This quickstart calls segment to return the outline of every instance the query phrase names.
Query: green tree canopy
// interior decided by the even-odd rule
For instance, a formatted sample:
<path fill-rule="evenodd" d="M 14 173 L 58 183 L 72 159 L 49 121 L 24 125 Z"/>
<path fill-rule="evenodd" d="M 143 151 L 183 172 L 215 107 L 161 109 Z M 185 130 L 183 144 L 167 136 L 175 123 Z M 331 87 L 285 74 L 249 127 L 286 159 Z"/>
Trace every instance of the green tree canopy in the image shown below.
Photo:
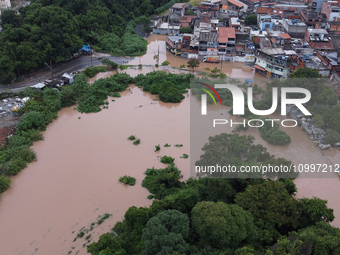
<path fill-rule="evenodd" d="M 188 246 L 184 239 L 188 237 L 189 231 L 189 219 L 187 215 L 180 212 L 176 210 L 167 210 L 158 214 L 147 222 L 146 227 L 143 231 L 143 239 L 145 247 L 145 254 L 149 255 L 158 254 L 156 253 L 165 254 L 172 254 L 173 252 L 177 252 L 181 254 L 187 252 Z"/>
<path fill-rule="evenodd" d="M 252 14 L 247 16 L 246 15 L 245 22 L 249 25 L 257 25 L 257 16 L 256 14 Z"/>
<path fill-rule="evenodd" d="M 257 185 L 247 187 L 245 191 L 236 195 L 235 202 L 244 209 L 250 211 L 254 218 L 255 225 L 261 230 L 261 238 L 264 243 L 270 243 L 281 236 L 279 234 L 286 234 L 290 231 L 297 229 L 299 225 L 299 202 L 289 194 L 284 183 L 269 180 Z"/>
<path fill-rule="evenodd" d="M 218 249 L 235 248 L 239 246 L 246 238 L 254 238 L 256 233 L 256 229 L 253 223 L 253 217 L 249 212 L 244 210 L 239 206 L 234 204 L 230 205 L 223 202 L 212 202 L 204 201 L 196 204 L 192 211 L 192 223 L 193 227 L 200 237 L 200 245 L 204 246 L 208 244 Z"/>
<path fill-rule="evenodd" d="M 194 69 L 198 67 L 199 65 L 199 60 L 195 58 L 192 58 L 188 60 L 188 68 L 192 68 L 193 70 L 194 73 Z"/>

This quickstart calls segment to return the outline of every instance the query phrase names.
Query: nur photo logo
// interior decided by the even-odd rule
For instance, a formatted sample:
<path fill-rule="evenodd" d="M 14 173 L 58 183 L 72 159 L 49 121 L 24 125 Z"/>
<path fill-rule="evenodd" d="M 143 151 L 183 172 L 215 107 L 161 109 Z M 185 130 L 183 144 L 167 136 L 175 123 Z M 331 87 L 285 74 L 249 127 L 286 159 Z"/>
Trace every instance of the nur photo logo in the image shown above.
<path fill-rule="evenodd" d="M 287 105 L 294 105 L 306 116 L 311 116 L 312 114 L 307 110 L 303 104 L 307 103 L 311 98 L 311 94 L 309 90 L 303 88 L 293 87 L 281 87 L 280 95 L 281 97 L 281 116 L 287 116 Z M 214 84 L 214 88 L 206 83 L 196 82 L 203 85 L 211 90 L 217 97 L 222 106 L 221 96 L 217 93 L 216 89 L 227 89 L 232 93 L 233 109 L 233 115 L 237 116 L 241 116 L 245 114 L 245 100 L 244 93 L 241 88 L 237 87 L 236 85 L 226 84 Z M 253 99 L 253 87 L 247 87 L 247 105 L 250 112 L 255 115 L 262 116 L 266 116 L 274 113 L 277 109 L 279 96 L 277 87 L 272 87 L 272 104 L 270 109 L 264 110 L 255 109 Z M 207 115 L 207 95 L 208 94 L 213 100 L 216 106 L 217 104 L 215 99 L 210 91 L 204 88 L 200 88 L 207 93 L 207 94 L 201 94 L 201 115 Z M 232 120 L 222 119 L 213 119 L 213 127 L 226 124 L 230 122 L 231 126 L 234 124 L 246 126 L 246 119 L 241 122 L 232 122 Z M 250 119 L 248 122 L 248 126 L 253 127 L 262 127 L 265 122 L 261 119 Z M 285 127 L 295 127 L 298 123 L 293 119 L 286 119 L 281 121 L 281 125 Z M 305 98 L 289 98 L 288 93 L 297 93 L 304 94 Z M 272 128 L 274 125 L 273 121 L 280 119 L 266 119 L 264 120 L 272 122 Z M 285 122 L 294 122 L 294 125 L 286 125 Z"/>

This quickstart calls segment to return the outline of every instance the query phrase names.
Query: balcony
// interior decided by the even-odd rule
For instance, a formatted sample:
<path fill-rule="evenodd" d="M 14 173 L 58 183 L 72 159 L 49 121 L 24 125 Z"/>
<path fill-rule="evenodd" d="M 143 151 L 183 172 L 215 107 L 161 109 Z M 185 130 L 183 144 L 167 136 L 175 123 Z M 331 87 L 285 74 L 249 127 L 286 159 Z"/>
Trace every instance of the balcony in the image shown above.
<path fill-rule="evenodd" d="M 255 57 L 258 58 L 272 65 L 282 67 L 287 67 L 288 65 L 288 63 L 284 60 L 277 59 L 275 58 L 272 60 L 271 60 L 266 57 L 260 55 Z"/>
<path fill-rule="evenodd" d="M 209 43 L 208 41 L 207 46 L 207 47 L 212 48 L 217 48 L 218 46 L 218 44 L 216 43 Z"/>

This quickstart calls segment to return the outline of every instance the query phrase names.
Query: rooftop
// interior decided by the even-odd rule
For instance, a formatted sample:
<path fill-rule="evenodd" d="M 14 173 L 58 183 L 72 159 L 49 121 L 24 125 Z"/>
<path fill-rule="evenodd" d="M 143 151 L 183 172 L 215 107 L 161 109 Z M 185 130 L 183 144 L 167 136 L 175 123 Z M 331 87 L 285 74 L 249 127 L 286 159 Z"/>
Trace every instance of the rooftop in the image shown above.
<path fill-rule="evenodd" d="M 286 56 L 287 55 L 296 55 L 296 52 L 293 50 L 283 50 Z"/>
<path fill-rule="evenodd" d="M 41 89 L 45 87 L 46 85 L 43 83 L 38 83 L 36 84 L 30 87 Z"/>
<path fill-rule="evenodd" d="M 235 32 L 235 28 L 231 27 L 220 27 L 219 30 L 219 36 L 218 41 L 221 43 L 226 43 L 228 42 L 228 38 L 236 38 Z"/>
<path fill-rule="evenodd" d="M 325 15 L 321 13 L 319 13 L 312 9 L 305 9 L 301 11 L 303 12 L 303 13 L 307 20 L 308 19 L 324 19 L 324 17 Z"/>
<path fill-rule="evenodd" d="M 309 68 L 315 69 L 315 68 L 319 70 L 329 70 L 329 67 L 322 62 L 317 56 L 309 55 L 308 58 L 304 55 L 298 55 L 298 57 L 302 60 L 306 59 L 305 60 L 307 61 L 304 61 L 305 65 Z"/>
<path fill-rule="evenodd" d="M 295 8 L 299 8 L 304 9 L 308 7 L 307 5 L 303 4 L 294 5 L 290 4 L 276 4 L 275 7 L 284 7 Z"/>
<path fill-rule="evenodd" d="M 333 45 L 335 50 L 339 52 L 340 52 L 340 35 L 333 35 L 331 36 L 331 35 L 329 36 Z"/>
<path fill-rule="evenodd" d="M 234 25 L 241 25 L 239 19 L 237 17 L 233 17 L 229 20 L 231 20 L 231 24 Z"/>
<path fill-rule="evenodd" d="M 329 42 L 314 42 L 314 44 L 313 48 L 316 50 L 324 50 L 326 49 L 330 50 L 334 49 L 333 45 L 331 41 L 327 41 Z"/>
<path fill-rule="evenodd" d="M 307 25 L 303 22 L 299 20 L 295 22 L 292 22 L 295 20 L 285 19 L 284 18 L 285 22 L 289 25 L 300 26 L 305 26 Z"/>
<path fill-rule="evenodd" d="M 261 38 L 260 41 L 260 45 L 262 44 L 261 48 L 262 47 L 267 48 L 272 48 L 272 46 L 271 42 L 269 38 Z"/>
<path fill-rule="evenodd" d="M 190 15 L 189 15 L 184 15 L 183 17 L 182 15 L 181 22 L 191 22 L 193 18 L 194 20 L 196 18 L 196 16 Z"/>
<path fill-rule="evenodd" d="M 169 25 L 169 23 L 164 23 L 166 22 L 162 23 L 159 27 L 159 28 L 164 29 L 169 29 L 167 28 L 174 29 L 180 29 L 180 26 Z"/>
<path fill-rule="evenodd" d="M 325 34 L 329 34 L 328 33 L 325 29 L 307 29 L 309 33 Z"/>
<path fill-rule="evenodd" d="M 285 39 L 291 39 L 291 36 L 287 33 L 282 33 L 284 34 L 279 34 L 279 37 Z"/>
<path fill-rule="evenodd" d="M 236 0 L 228 0 L 228 2 L 239 7 L 243 7 L 244 5 Z"/>
<path fill-rule="evenodd" d="M 173 42 L 182 41 L 183 37 L 181 36 L 167 36 L 167 38 Z"/>
<path fill-rule="evenodd" d="M 186 3 L 175 3 L 174 5 L 169 8 L 171 8 L 182 9 L 185 4 Z"/>
<path fill-rule="evenodd" d="M 218 42 L 218 35 L 217 33 L 205 32 L 201 32 L 200 34 L 199 41 L 214 42 Z"/>
<path fill-rule="evenodd" d="M 201 18 L 201 22 L 204 23 L 210 23 L 211 21 L 211 17 L 206 15 L 202 15 Z"/>
<path fill-rule="evenodd" d="M 319 53 L 329 60 L 331 65 L 335 66 L 336 65 L 340 65 L 340 63 L 337 61 L 339 61 L 338 54 L 337 52 L 324 52 L 324 54 Z"/>
<path fill-rule="evenodd" d="M 268 55 L 283 55 L 285 54 L 282 48 L 270 48 L 266 49 L 260 49 L 258 50 Z"/>

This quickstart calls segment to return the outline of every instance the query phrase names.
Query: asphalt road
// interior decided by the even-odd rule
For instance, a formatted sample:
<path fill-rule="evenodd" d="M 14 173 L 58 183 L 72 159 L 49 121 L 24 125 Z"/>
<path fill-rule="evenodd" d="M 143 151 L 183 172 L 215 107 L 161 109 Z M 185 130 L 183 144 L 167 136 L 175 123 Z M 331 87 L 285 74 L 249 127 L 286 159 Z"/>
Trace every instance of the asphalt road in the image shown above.
<path fill-rule="evenodd" d="M 91 55 L 81 55 L 74 59 L 69 60 L 68 62 L 59 64 L 55 66 L 52 65 L 53 77 L 58 76 L 66 72 L 69 73 L 91 66 L 95 66 L 102 65 L 101 59 L 106 58 L 110 60 L 119 64 L 123 64 L 124 57 L 113 57 L 100 53 L 95 53 L 92 57 L 92 62 L 91 59 Z M 51 70 L 46 68 L 46 69 L 40 71 L 32 75 L 32 77 L 24 80 L 26 81 L 19 82 L 11 85 L 5 86 L 0 86 L 0 91 L 5 90 L 9 90 L 16 91 L 23 88 L 34 85 L 52 77 L 52 73 Z M 129 58 L 125 63 L 126 65 L 128 62 L 128 60 L 132 60 L 134 58 Z"/>

